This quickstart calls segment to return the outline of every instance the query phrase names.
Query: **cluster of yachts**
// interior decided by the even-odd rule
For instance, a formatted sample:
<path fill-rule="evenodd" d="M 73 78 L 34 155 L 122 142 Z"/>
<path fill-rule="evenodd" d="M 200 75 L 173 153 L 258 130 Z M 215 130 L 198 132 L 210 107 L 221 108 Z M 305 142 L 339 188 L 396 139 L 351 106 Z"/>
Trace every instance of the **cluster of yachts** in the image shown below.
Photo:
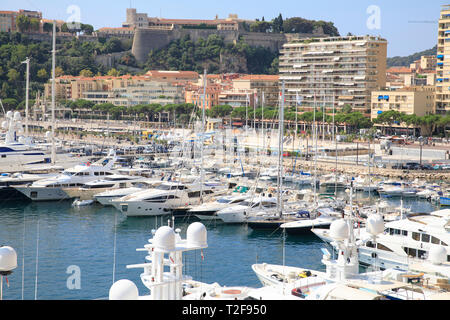
<path fill-rule="evenodd" d="M 300 266 L 277 265 L 265 263 L 251 265 L 252 270 L 263 285 L 259 288 L 241 287 L 225 287 L 216 283 L 210 284 L 197 281 L 183 273 L 183 253 L 207 248 L 207 229 L 200 221 L 192 224 L 186 229 L 186 239 L 182 239 L 180 229 L 176 229 L 173 222 L 168 225 L 152 231 L 153 237 L 140 251 L 146 253 L 145 263 L 127 266 L 128 269 L 143 269 L 140 278 L 150 293 L 146 295 L 140 295 L 136 284 L 129 280 L 120 280 L 114 283 L 109 292 L 109 300 L 446 300 L 450 299 L 450 266 L 449 262 L 450 252 L 448 248 L 450 227 L 450 210 L 441 210 L 425 215 L 406 216 L 403 221 L 386 223 L 378 213 L 372 214 L 366 219 L 364 228 L 355 227 L 356 216 L 351 214 L 334 221 L 328 229 L 318 228 L 311 231 L 332 245 L 332 253 L 327 249 L 322 249 L 324 271 L 307 269 Z M 372 268 L 360 273 L 360 263 L 369 263 Z"/>

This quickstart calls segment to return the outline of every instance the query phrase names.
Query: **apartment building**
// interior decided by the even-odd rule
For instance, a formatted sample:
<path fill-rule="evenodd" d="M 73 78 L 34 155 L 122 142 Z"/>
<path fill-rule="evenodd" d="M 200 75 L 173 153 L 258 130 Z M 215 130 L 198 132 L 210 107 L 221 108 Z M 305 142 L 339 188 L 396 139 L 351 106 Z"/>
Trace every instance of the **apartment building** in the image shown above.
<path fill-rule="evenodd" d="M 420 56 L 422 57 L 418 60 L 414 61 L 410 66 L 410 68 L 416 72 L 422 72 L 428 70 L 434 70 L 436 69 L 437 61 L 437 57 L 435 56 Z"/>
<path fill-rule="evenodd" d="M 350 105 L 354 109 L 367 114 L 371 105 L 371 92 L 386 87 L 386 72 L 387 40 L 378 37 L 368 36 L 349 36 L 345 37 L 315 38 L 295 41 L 283 45 L 280 58 L 280 80 L 285 82 L 287 105 L 294 106 L 297 102 L 297 95 L 302 98 L 301 107 L 306 110 L 311 110 L 315 107 L 324 107 L 328 109 L 333 109 L 333 103 L 336 108 L 341 108 L 346 105 Z"/>
<path fill-rule="evenodd" d="M 19 12 L 11 11 L 0 11 L 0 32 L 15 32 L 17 28 L 16 27 L 16 20 L 18 13 Z"/>
<path fill-rule="evenodd" d="M 249 92 L 256 92 L 258 105 L 262 105 L 263 101 L 264 96 L 264 104 L 267 106 L 277 106 L 279 101 L 279 94 L 280 90 L 279 85 L 279 75 L 244 75 L 232 81 L 233 88 L 237 90 L 243 90 Z"/>
<path fill-rule="evenodd" d="M 208 110 L 217 105 L 219 105 L 219 95 L 221 92 L 222 88 L 220 84 L 208 84 L 206 88 L 206 95 L 204 99 L 205 90 L 203 86 L 193 85 L 189 85 L 185 87 L 185 102 L 193 104 L 201 108 L 205 108 Z"/>
<path fill-rule="evenodd" d="M 406 87 L 393 91 L 373 91 L 371 97 L 371 119 L 374 120 L 382 113 L 393 110 L 410 115 L 415 114 L 418 116 L 425 116 L 434 112 L 435 97 L 435 86 L 415 86 L 413 87 Z"/>
<path fill-rule="evenodd" d="M 444 114 L 450 110 L 450 5 L 446 5 L 442 7 L 439 21 L 438 34 L 437 63 L 436 94 L 436 101 L 435 112 L 438 114 Z"/>

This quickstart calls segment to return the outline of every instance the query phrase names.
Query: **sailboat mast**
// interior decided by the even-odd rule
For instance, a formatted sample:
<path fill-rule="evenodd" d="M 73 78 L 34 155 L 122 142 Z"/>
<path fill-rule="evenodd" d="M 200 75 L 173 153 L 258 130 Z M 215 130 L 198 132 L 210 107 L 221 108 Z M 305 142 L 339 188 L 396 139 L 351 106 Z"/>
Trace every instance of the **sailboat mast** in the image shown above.
<path fill-rule="evenodd" d="M 30 63 L 30 59 L 28 56 L 25 61 L 22 63 L 26 64 L 26 93 L 25 112 L 25 131 L 27 137 L 28 135 L 28 128 L 29 106 L 29 81 Z"/>
<path fill-rule="evenodd" d="M 201 136 L 201 161 L 200 176 L 201 174 L 200 199 L 201 203 L 203 203 L 203 195 L 204 173 L 204 148 L 205 126 L 205 120 L 206 98 L 207 76 L 207 72 L 205 68 L 204 73 L 204 77 L 203 82 L 204 80 L 203 97 L 202 119 Z"/>
<path fill-rule="evenodd" d="M 284 128 L 284 115 L 285 93 L 285 84 L 283 80 L 282 85 L 281 102 L 280 106 L 279 119 L 279 153 L 278 176 L 278 190 L 277 205 L 280 219 L 282 216 L 282 210 L 283 212 L 282 204 L 282 200 L 283 178 L 283 156 L 284 152 L 283 148 Z"/>
<path fill-rule="evenodd" d="M 53 21 L 53 40 L 52 61 L 52 114 L 52 133 L 51 138 L 52 136 L 52 141 L 51 158 L 52 164 L 55 164 L 56 160 L 55 139 L 55 81 L 56 83 L 55 76 L 56 52 L 56 21 Z"/>

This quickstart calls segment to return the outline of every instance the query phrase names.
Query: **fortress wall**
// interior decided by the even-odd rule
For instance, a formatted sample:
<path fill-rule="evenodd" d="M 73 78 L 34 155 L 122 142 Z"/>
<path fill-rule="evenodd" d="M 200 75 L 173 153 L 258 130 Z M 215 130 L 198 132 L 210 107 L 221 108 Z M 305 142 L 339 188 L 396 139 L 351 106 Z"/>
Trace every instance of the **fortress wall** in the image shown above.
<path fill-rule="evenodd" d="M 257 47 L 261 46 L 274 51 L 280 50 L 284 44 L 293 39 L 299 39 L 313 37 L 323 37 L 323 34 L 273 34 L 250 32 L 233 31 L 229 30 L 193 29 L 188 29 L 176 28 L 172 30 L 137 29 L 135 32 L 132 52 L 139 62 L 146 62 L 149 51 L 163 48 L 168 45 L 172 41 L 182 38 L 187 35 L 195 42 L 202 38 L 207 39 L 209 35 L 216 34 L 224 38 L 226 43 L 234 43 L 241 37 L 251 46 Z"/>

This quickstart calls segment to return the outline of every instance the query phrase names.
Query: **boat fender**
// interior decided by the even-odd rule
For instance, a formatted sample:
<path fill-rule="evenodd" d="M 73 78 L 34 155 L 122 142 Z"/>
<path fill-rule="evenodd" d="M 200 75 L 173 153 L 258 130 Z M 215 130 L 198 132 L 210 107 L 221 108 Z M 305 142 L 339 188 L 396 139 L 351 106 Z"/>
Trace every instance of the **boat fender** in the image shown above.
<path fill-rule="evenodd" d="M 377 254 L 376 253 L 372 253 L 371 257 L 372 255 L 372 258 L 375 258 L 373 259 L 377 258 Z"/>

